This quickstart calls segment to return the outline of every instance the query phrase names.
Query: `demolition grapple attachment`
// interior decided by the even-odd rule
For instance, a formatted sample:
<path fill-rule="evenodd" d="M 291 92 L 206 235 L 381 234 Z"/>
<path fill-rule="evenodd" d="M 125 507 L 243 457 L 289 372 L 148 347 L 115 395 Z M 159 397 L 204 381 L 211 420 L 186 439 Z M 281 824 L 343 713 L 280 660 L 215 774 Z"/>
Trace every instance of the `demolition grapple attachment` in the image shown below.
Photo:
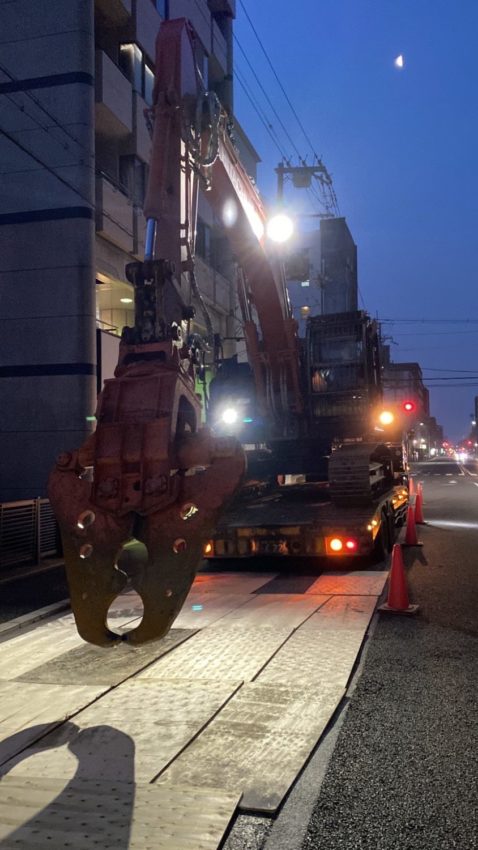
<path fill-rule="evenodd" d="M 87 641 L 102 647 L 122 638 L 137 644 L 162 637 L 167 632 L 184 603 L 201 559 L 204 540 L 211 534 L 219 514 L 240 484 L 245 468 L 244 455 L 239 443 L 230 439 L 216 439 L 206 428 L 198 428 L 199 402 L 194 392 L 194 383 L 177 346 L 164 343 L 148 347 L 148 354 L 158 356 L 150 361 L 134 360 L 141 347 L 128 347 L 129 361 L 117 367 L 117 377 L 106 382 L 98 403 L 96 431 L 78 451 L 61 453 L 49 479 L 49 496 L 60 526 L 72 606 L 79 634 Z M 122 635 L 112 632 L 107 625 L 108 608 L 125 587 L 133 588 L 141 597 L 144 609 L 142 621 L 136 628 Z M 118 565 L 118 558 L 125 543 L 134 537 L 147 547 L 147 560 L 129 574 Z"/>

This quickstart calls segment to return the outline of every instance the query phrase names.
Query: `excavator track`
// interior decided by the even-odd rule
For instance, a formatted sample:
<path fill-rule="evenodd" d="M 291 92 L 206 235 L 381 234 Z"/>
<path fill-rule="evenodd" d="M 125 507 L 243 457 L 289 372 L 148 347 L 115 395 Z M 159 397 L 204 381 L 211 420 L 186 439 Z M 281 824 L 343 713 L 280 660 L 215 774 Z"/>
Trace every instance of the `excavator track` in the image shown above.
<path fill-rule="evenodd" d="M 333 452 L 329 459 L 329 481 L 330 495 L 334 504 L 341 506 L 347 506 L 372 504 L 380 494 L 390 487 L 393 476 L 390 450 L 386 445 L 375 443 L 361 443 L 350 445 L 344 445 Z"/>

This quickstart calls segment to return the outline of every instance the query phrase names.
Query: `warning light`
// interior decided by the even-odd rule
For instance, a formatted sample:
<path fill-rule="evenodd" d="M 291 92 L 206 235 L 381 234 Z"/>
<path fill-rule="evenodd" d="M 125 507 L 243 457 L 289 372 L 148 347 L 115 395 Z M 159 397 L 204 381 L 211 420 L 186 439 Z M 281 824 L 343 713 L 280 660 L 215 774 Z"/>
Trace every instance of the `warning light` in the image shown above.
<path fill-rule="evenodd" d="M 343 548 L 343 544 L 341 539 L 337 538 L 332 538 L 329 543 L 330 549 L 334 552 L 340 552 Z"/>
<path fill-rule="evenodd" d="M 415 410 L 415 406 L 414 402 L 410 401 L 405 401 L 402 406 L 404 411 L 407 413 L 411 413 Z"/>
<path fill-rule="evenodd" d="M 385 425 L 389 425 L 393 423 L 395 418 L 392 412 L 387 410 L 385 410 L 381 412 L 379 416 L 379 420 L 380 424 Z"/>

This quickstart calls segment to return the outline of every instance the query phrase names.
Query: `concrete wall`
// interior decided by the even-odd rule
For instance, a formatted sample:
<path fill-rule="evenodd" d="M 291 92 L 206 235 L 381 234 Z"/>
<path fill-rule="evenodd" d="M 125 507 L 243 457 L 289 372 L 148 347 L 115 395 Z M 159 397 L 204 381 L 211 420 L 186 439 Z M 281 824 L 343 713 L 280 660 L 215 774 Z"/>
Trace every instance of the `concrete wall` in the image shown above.
<path fill-rule="evenodd" d="M 45 495 L 48 473 L 59 450 L 80 445 L 89 429 L 86 417 L 94 412 L 96 383 L 95 324 L 93 256 L 94 230 L 94 146 L 93 141 L 94 71 L 93 0 L 15 0 L 2 6 L 2 65 L 8 70 L 0 73 L 1 118 L 0 159 L 3 168 L 0 223 L 0 501 Z"/>

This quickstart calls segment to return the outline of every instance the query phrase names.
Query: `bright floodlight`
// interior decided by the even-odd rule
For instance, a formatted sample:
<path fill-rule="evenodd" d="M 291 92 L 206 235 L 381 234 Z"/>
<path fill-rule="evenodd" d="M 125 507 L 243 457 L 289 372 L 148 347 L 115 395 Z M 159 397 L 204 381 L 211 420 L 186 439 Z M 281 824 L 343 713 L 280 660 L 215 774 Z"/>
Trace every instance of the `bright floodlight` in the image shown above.
<path fill-rule="evenodd" d="M 221 417 L 223 422 L 228 425 L 236 424 L 238 417 L 238 413 L 236 409 L 232 408 L 226 408 L 223 412 Z"/>
<path fill-rule="evenodd" d="M 267 234 L 270 239 L 275 242 L 280 243 L 286 242 L 291 236 L 294 230 L 294 225 L 291 219 L 286 214 L 277 214 L 270 219 L 267 224 Z"/>

